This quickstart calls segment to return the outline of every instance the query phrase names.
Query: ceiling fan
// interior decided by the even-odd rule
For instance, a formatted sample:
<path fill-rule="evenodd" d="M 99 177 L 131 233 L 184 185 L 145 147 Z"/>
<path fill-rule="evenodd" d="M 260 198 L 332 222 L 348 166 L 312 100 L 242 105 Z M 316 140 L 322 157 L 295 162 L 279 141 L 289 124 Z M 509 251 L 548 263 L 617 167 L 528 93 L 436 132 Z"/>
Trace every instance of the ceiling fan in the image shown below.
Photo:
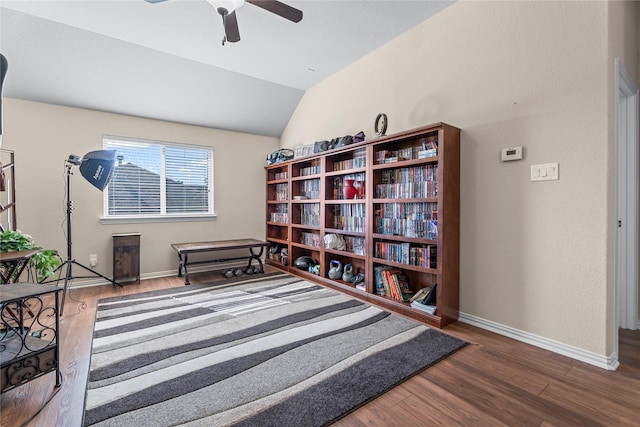
<path fill-rule="evenodd" d="M 245 2 L 252 4 L 277 15 L 296 23 L 302 20 L 303 12 L 276 0 L 205 0 L 210 3 L 222 18 L 225 34 L 222 41 L 223 46 L 227 42 L 238 42 L 240 38 L 236 15 L 236 10 L 243 6 Z M 159 3 L 167 0 L 144 0 L 149 3 Z"/>

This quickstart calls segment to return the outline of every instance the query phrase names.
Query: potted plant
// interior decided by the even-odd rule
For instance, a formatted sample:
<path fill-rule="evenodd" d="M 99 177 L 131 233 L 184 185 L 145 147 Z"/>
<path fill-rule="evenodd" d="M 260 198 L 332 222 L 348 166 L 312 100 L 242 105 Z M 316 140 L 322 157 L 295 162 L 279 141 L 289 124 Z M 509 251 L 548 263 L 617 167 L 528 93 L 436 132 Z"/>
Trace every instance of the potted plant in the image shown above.
<path fill-rule="evenodd" d="M 54 272 L 61 264 L 61 260 L 57 252 L 49 249 L 43 249 L 35 244 L 31 236 L 18 230 L 6 230 L 0 234 L 0 252 L 9 252 L 22 251 L 36 249 L 40 249 L 40 251 L 32 256 L 29 260 L 28 267 L 34 271 L 38 282 L 41 283 L 51 276 Z M 6 266 L 0 264 L 0 268 L 6 268 Z M 12 277 L 12 281 L 19 279 L 16 277 Z"/>

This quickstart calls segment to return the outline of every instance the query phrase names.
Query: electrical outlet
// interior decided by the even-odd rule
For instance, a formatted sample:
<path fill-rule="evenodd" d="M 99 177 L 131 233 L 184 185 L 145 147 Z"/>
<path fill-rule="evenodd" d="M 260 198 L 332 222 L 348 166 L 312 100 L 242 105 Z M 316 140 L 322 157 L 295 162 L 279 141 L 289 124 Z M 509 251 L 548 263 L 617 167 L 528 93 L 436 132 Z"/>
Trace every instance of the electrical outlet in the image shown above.
<path fill-rule="evenodd" d="M 90 266 L 94 267 L 95 266 L 96 266 L 98 261 L 97 260 L 97 254 L 90 254 L 89 256 Z"/>

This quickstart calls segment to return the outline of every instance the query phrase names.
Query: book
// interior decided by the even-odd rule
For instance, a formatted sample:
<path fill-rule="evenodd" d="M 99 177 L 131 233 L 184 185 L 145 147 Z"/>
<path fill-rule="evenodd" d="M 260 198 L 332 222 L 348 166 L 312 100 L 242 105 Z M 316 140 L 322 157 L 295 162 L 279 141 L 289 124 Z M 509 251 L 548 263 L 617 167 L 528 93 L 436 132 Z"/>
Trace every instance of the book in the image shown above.
<path fill-rule="evenodd" d="M 383 280 L 386 288 L 390 297 L 397 300 L 401 300 L 400 292 L 393 278 L 394 274 L 400 270 L 396 270 L 385 269 L 382 271 L 383 275 Z"/>
<path fill-rule="evenodd" d="M 435 314 L 437 307 L 434 305 L 429 305 L 416 301 L 415 301 L 411 303 L 411 307 L 426 312 L 430 314 Z"/>
<path fill-rule="evenodd" d="M 433 285 L 433 286 L 427 295 L 421 302 L 424 305 L 436 305 L 437 297 L 437 283 Z"/>
<path fill-rule="evenodd" d="M 410 286 L 408 277 L 402 272 L 400 272 L 393 275 L 396 283 L 398 287 L 402 301 L 410 301 L 414 293 Z"/>
<path fill-rule="evenodd" d="M 428 294 L 431 288 L 429 287 L 424 287 L 417 292 L 410 298 L 409 302 L 411 302 L 424 299 Z"/>
<path fill-rule="evenodd" d="M 375 282 L 376 294 L 382 296 L 391 296 L 387 293 L 387 289 L 385 288 L 382 271 L 390 267 L 376 266 L 374 269 L 374 276 Z"/>

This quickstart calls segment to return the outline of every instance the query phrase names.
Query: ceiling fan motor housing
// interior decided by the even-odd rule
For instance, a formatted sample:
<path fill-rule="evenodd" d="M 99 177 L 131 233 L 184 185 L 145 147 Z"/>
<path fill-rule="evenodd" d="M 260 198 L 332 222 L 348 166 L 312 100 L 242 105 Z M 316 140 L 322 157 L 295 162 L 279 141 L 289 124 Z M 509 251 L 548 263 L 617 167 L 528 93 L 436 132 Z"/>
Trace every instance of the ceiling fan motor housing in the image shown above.
<path fill-rule="evenodd" d="M 220 15 L 225 16 L 233 12 L 238 9 L 244 5 L 244 0 L 207 0 L 216 10 Z"/>

